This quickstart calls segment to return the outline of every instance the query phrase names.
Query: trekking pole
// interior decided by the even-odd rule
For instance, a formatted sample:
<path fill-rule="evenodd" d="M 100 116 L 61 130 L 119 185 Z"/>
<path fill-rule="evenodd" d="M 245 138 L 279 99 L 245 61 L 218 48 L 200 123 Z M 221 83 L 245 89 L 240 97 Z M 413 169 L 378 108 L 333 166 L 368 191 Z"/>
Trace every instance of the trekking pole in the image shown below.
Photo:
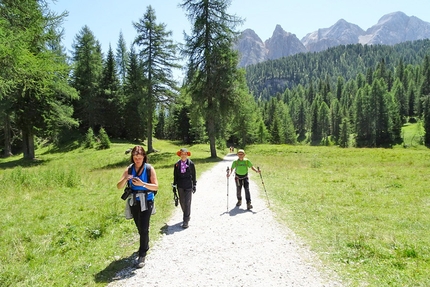
<path fill-rule="evenodd" d="M 262 176 L 261 172 L 259 167 L 257 167 L 258 172 L 259 172 L 263 187 L 267 198 L 268 204 L 269 208 L 270 207 L 270 203 L 269 199 L 265 186 Z"/>
<path fill-rule="evenodd" d="M 227 175 L 227 214 L 228 212 L 228 205 L 229 189 L 229 175 L 228 177 L 230 170 L 230 169 L 228 166 L 226 171 Z"/>

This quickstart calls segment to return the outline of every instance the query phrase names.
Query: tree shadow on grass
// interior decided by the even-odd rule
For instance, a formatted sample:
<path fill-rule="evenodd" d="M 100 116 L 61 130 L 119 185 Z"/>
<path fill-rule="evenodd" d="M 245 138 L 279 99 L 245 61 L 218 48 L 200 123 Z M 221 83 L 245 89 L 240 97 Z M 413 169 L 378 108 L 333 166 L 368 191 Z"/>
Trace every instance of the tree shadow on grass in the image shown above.
<path fill-rule="evenodd" d="M 134 262 L 137 255 L 138 254 L 134 253 L 128 257 L 119 259 L 112 262 L 104 269 L 94 275 L 94 279 L 96 283 L 109 283 L 113 281 L 124 280 L 132 277 L 136 275 L 134 271 L 137 269 L 134 266 Z"/>
<path fill-rule="evenodd" d="M 16 160 L 0 163 L 0 169 L 12 169 L 18 167 L 24 167 L 22 168 L 32 167 L 36 166 L 43 165 L 49 162 L 51 160 L 42 160 L 35 158 L 37 159 L 25 159 L 21 158 Z"/>

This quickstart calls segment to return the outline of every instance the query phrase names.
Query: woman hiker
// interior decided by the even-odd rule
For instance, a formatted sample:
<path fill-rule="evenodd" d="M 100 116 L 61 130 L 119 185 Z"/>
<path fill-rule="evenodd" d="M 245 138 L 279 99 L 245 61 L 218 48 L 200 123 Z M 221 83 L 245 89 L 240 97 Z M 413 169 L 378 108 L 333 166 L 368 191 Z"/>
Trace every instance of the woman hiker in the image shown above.
<path fill-rule="evenodd" d="M 245 197 L 247 205 L 247 211 L 253 208 L 251 201 L 251 197 L 249 188 L 248 169 L 249 168 L 258 173 L 261 171 L 255 168 L 249 160 L 245 158 L 245 152 L 242 148 L 237 151 L 238 159 L 232 162 L 230 173 L 226 174 L 229 178 L 232 173 L 235 169 L 235 179 L 237 190 L 237 197 L 238 201 L 236 206 L 241 206 L 242 202 L 242 197 L 241 192 L 243 186 L 245 190 Z"/>
<path fill-rule="evenodd" d="M 196 192 L 196 172 L 194 163 L 188 158 L 191 154 L 187 149 L 183 148 L 176 153 L 181 158 L 175 164 L 173 173 L 174 177 L 173 181 L 173 185 L 177 187 L 179 198 L 180 205 L 183 212 L 183 222 L 182 226 L 184 229 L 189 227 L 190 216 L 191 212 L 191 208 L 192 194 Z"/>
<path fill-rule="evenodd" d="M 147 156 L 145 150 L 140 146 L 135 146 L 131 152 L 131 162 L 133 163 L 126 168 L 117 184 L 117 189 L 122 189 L 127 183 L 131 188 L 132 192 L 128 196 L 124 198 L 126 201 L 126 218 L 129 219 L 133 218 L 140 236 L 140 246 L 138 251 L 137 268 L 142 268 L 145 264 L 145 257 L 149 248 L 149 231 L 150 219 L 154 205 L 154 193 L 156 193 L 158 189 L 158 182 L 155 170 L 152 166 L 147 163 Z"/>

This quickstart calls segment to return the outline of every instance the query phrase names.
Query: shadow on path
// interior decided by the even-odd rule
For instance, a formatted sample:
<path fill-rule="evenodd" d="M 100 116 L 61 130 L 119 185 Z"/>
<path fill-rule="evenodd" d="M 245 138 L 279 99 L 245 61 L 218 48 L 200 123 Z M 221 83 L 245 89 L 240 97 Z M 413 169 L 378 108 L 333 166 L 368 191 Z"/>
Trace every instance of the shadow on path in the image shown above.
<path fill-rule="evenodd" d="M 137 274 L 134 272 L 137 268 L 132 267 L 136 257 L 138 253 L 134 253 L 128 257 L 123 258 L 116 260 L 112 262 L 104 269 L 94 275 L 94 281 L 98 283 L 108 283 L 114 281 L 123 280 L 134 276 Z M 112 279 L 112 274 L 117 274 Z"/>
<path fill-rule="evenodd" d="M 185 229 L 181 227 L 182 222 L 179 222 L 173 225 L 168 225 L 166 222 L 165 225 L 160 229 L 160 233 L 163 234 L 167 235 L 171 235 L 177 232 L 183 231 Z"/>

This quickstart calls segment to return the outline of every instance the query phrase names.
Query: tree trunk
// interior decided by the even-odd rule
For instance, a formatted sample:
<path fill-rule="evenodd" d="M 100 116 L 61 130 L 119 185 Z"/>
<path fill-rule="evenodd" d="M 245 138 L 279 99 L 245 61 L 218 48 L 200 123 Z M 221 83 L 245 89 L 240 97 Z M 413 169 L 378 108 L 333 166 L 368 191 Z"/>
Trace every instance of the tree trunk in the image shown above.
<path fill-rule="evenodd" d="M 216 143 L 216 138 L 215 123 L 213 118 L 212 117 L 207 119 L 207 123 L 208 135 L 210 144 L 211 158 L 217 158 Z"/>
<path fill-rule="evenodd" d="M 5 114 L 4 117 L 4 138 L 5 136 L 4 143 L 4 156 L 7 157 L 11 156 L 13 155 L 11 149 L 11 128 L 10 119 L 9 115 Z"/>
<path fill-rule="evenodd" d="M 23 130 L 22 132 L 23 148 L 23 155 L 24 159 L 29 159 L 33 160 L 35 158 L 34 141 L 34 136 L 32 132 Z"/>
<path fill-rule="evenodd" d="M 148 119 L 147 128 L 147 153 L 151 153 L 155 151 L 153 149 L 152 138 L 152 133 L 153 127 L 152 120 L 150 119 Z"/>

